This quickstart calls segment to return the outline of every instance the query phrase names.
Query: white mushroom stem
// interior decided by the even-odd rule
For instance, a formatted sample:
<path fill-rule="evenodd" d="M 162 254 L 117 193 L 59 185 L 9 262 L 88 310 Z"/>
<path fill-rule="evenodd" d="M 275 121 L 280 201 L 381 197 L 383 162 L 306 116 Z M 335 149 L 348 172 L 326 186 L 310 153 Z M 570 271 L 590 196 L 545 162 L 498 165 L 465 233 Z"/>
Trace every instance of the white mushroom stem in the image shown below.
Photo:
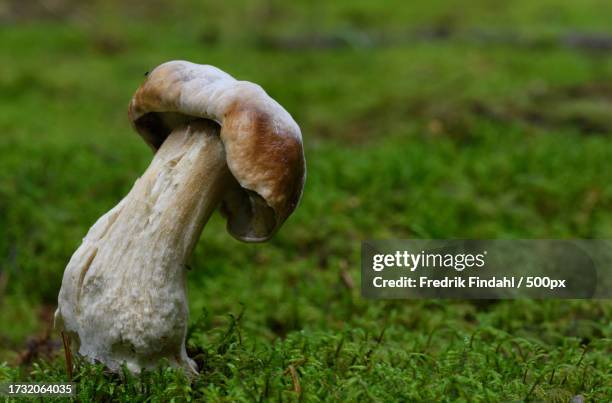
<path fill-rule="evenodd" d="M 59 305 L 56 315 L 56 325 L 71 337 L 79 354 L 91 361 L 99 361 L 117 372 L 124 361 L 132 372 L 155 367 L 163 357 L 175 366 L 184 368 L 188 372 L 196 372 L 195 363 L 186 355 L 185 344 L 188 310 L 185 286 L 186 264 L 205 224 L 220 202 L 224 191 L 232 179 L 226 164 L 224 150 L 216 125 L 200 121 L 174 130 L 157 152 L 149 167 L 123 200 L 94 224 L 66 268 L 59 296 Z"/>

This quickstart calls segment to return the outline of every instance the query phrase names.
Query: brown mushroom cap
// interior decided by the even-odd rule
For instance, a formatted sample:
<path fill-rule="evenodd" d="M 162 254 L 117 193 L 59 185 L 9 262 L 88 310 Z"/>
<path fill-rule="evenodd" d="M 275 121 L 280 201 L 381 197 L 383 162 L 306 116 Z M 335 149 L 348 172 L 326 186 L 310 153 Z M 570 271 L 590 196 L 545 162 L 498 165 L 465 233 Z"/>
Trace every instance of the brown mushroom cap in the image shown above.
<path fill-rule="evenodd" d="M 227 164 L 236 181 L 227 191 L 222 202 L 221 211 L 228 219 L 227 230 L 237 239 L 249 242 L 260 242 L 269 239 L 296 207 L 301 196 L 306 172 L 300 129 L 291 116 L 259 86 L 249 82 L 236 80 L 226 73 L 212 66 L 196 64 L 184 61 L 171 61 L 156 67 L 134 94 L 129 106 L 129 118 L 135 129 L 154 150 L 158 149 L 173 129 L 191 120 L 205 118 L 216 122 L 221 126 L 220 135 L 225 147 Z"/>

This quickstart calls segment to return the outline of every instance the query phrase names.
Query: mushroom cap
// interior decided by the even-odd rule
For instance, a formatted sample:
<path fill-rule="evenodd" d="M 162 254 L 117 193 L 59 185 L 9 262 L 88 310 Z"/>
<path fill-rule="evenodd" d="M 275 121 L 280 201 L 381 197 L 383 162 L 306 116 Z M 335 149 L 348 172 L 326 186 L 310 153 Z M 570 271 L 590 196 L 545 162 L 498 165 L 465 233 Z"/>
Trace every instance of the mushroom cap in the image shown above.
<path fill-rule="evenodd" d="M 149 73 L 144 83 L 138 88 L 129 105 L 129 118 L 134 128 L 155 152 L 174 128 L 196 119 L 210 119 L 221 126 L 220 136 L 225 148 L 227 165 L 235 180 L 225 192 L 220 211 L 227 219 L 227 230 L 237 239 L 248 242 L 262 242 L 270 238 L 297 206 L 302 193 L 306 172 L 300 129 L 289 113 L 274 100 L 259 86 L 250 82 L 237 80 L 214 66 L 196 64 L 185 61 L 171 61 L 160 65 Z"/>

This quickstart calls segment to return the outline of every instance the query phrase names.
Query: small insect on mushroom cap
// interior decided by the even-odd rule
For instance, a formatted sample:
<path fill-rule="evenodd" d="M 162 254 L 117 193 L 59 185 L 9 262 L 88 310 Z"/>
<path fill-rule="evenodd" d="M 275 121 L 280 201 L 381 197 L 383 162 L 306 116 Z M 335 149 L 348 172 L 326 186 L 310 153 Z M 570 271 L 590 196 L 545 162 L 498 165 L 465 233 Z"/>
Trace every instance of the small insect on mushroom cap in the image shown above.
<path fill-rule="evenodd" d="M 133 97 L 129 107 L 129 117 L 135 129 L 153 150 L 157 150 L 174 128 L 195 119 L 209 119 L 221 126 L 220 136 L 225 148 L 227 165 L 233 176 L 233 182 L 228 187 L 221 206 L 221 212 L 227 219 L 227 230 L 237 239 L 248 242 L 260 242 L 268 240 L 295 209 L 301 197 L 306 174 L 302 137 L 299 127 L 289 113 L 266 93 L 260 86 L 246 81 L 239 81 L 214 66 L 196 64 L 184 61 L 170 61 L 159 66 L 150 72 Z"/>

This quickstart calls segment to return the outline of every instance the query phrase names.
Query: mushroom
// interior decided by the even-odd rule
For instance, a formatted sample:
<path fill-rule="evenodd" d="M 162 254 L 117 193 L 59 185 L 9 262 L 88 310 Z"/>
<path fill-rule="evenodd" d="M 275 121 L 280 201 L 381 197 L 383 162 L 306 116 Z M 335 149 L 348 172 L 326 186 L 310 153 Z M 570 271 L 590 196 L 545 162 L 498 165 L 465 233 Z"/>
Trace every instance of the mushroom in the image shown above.
<path fill-rule="evenodd" d="M 155 152 L 152 162 L 124 199 L 102 217 L 92 226 L 66 267 L 58 299 L 55 323 L 79 354 L 91 362 L 100 362 L 116 373 L 124 363 L 131 372 L 138 373 L 141 369 L 155 367 L 162 358 L 191 374 L 197 373 L 197 365 L 187 356 L 185 343 L 188 315 L 186 291 L 186 264 L 208 219 L 217 207 L 226 219 L 228 232 L 240 241 L 259 242 L 268 240 L 294 210 L 301 196 L 305 177 L 305 166 L 300 129 L 290 115 L 258 85 L 236 79 L 215 67 L 182 61 L 170 61 L 155 68 L 136 92 L 129 106 L 129 118 L 134 128 Z"/>

